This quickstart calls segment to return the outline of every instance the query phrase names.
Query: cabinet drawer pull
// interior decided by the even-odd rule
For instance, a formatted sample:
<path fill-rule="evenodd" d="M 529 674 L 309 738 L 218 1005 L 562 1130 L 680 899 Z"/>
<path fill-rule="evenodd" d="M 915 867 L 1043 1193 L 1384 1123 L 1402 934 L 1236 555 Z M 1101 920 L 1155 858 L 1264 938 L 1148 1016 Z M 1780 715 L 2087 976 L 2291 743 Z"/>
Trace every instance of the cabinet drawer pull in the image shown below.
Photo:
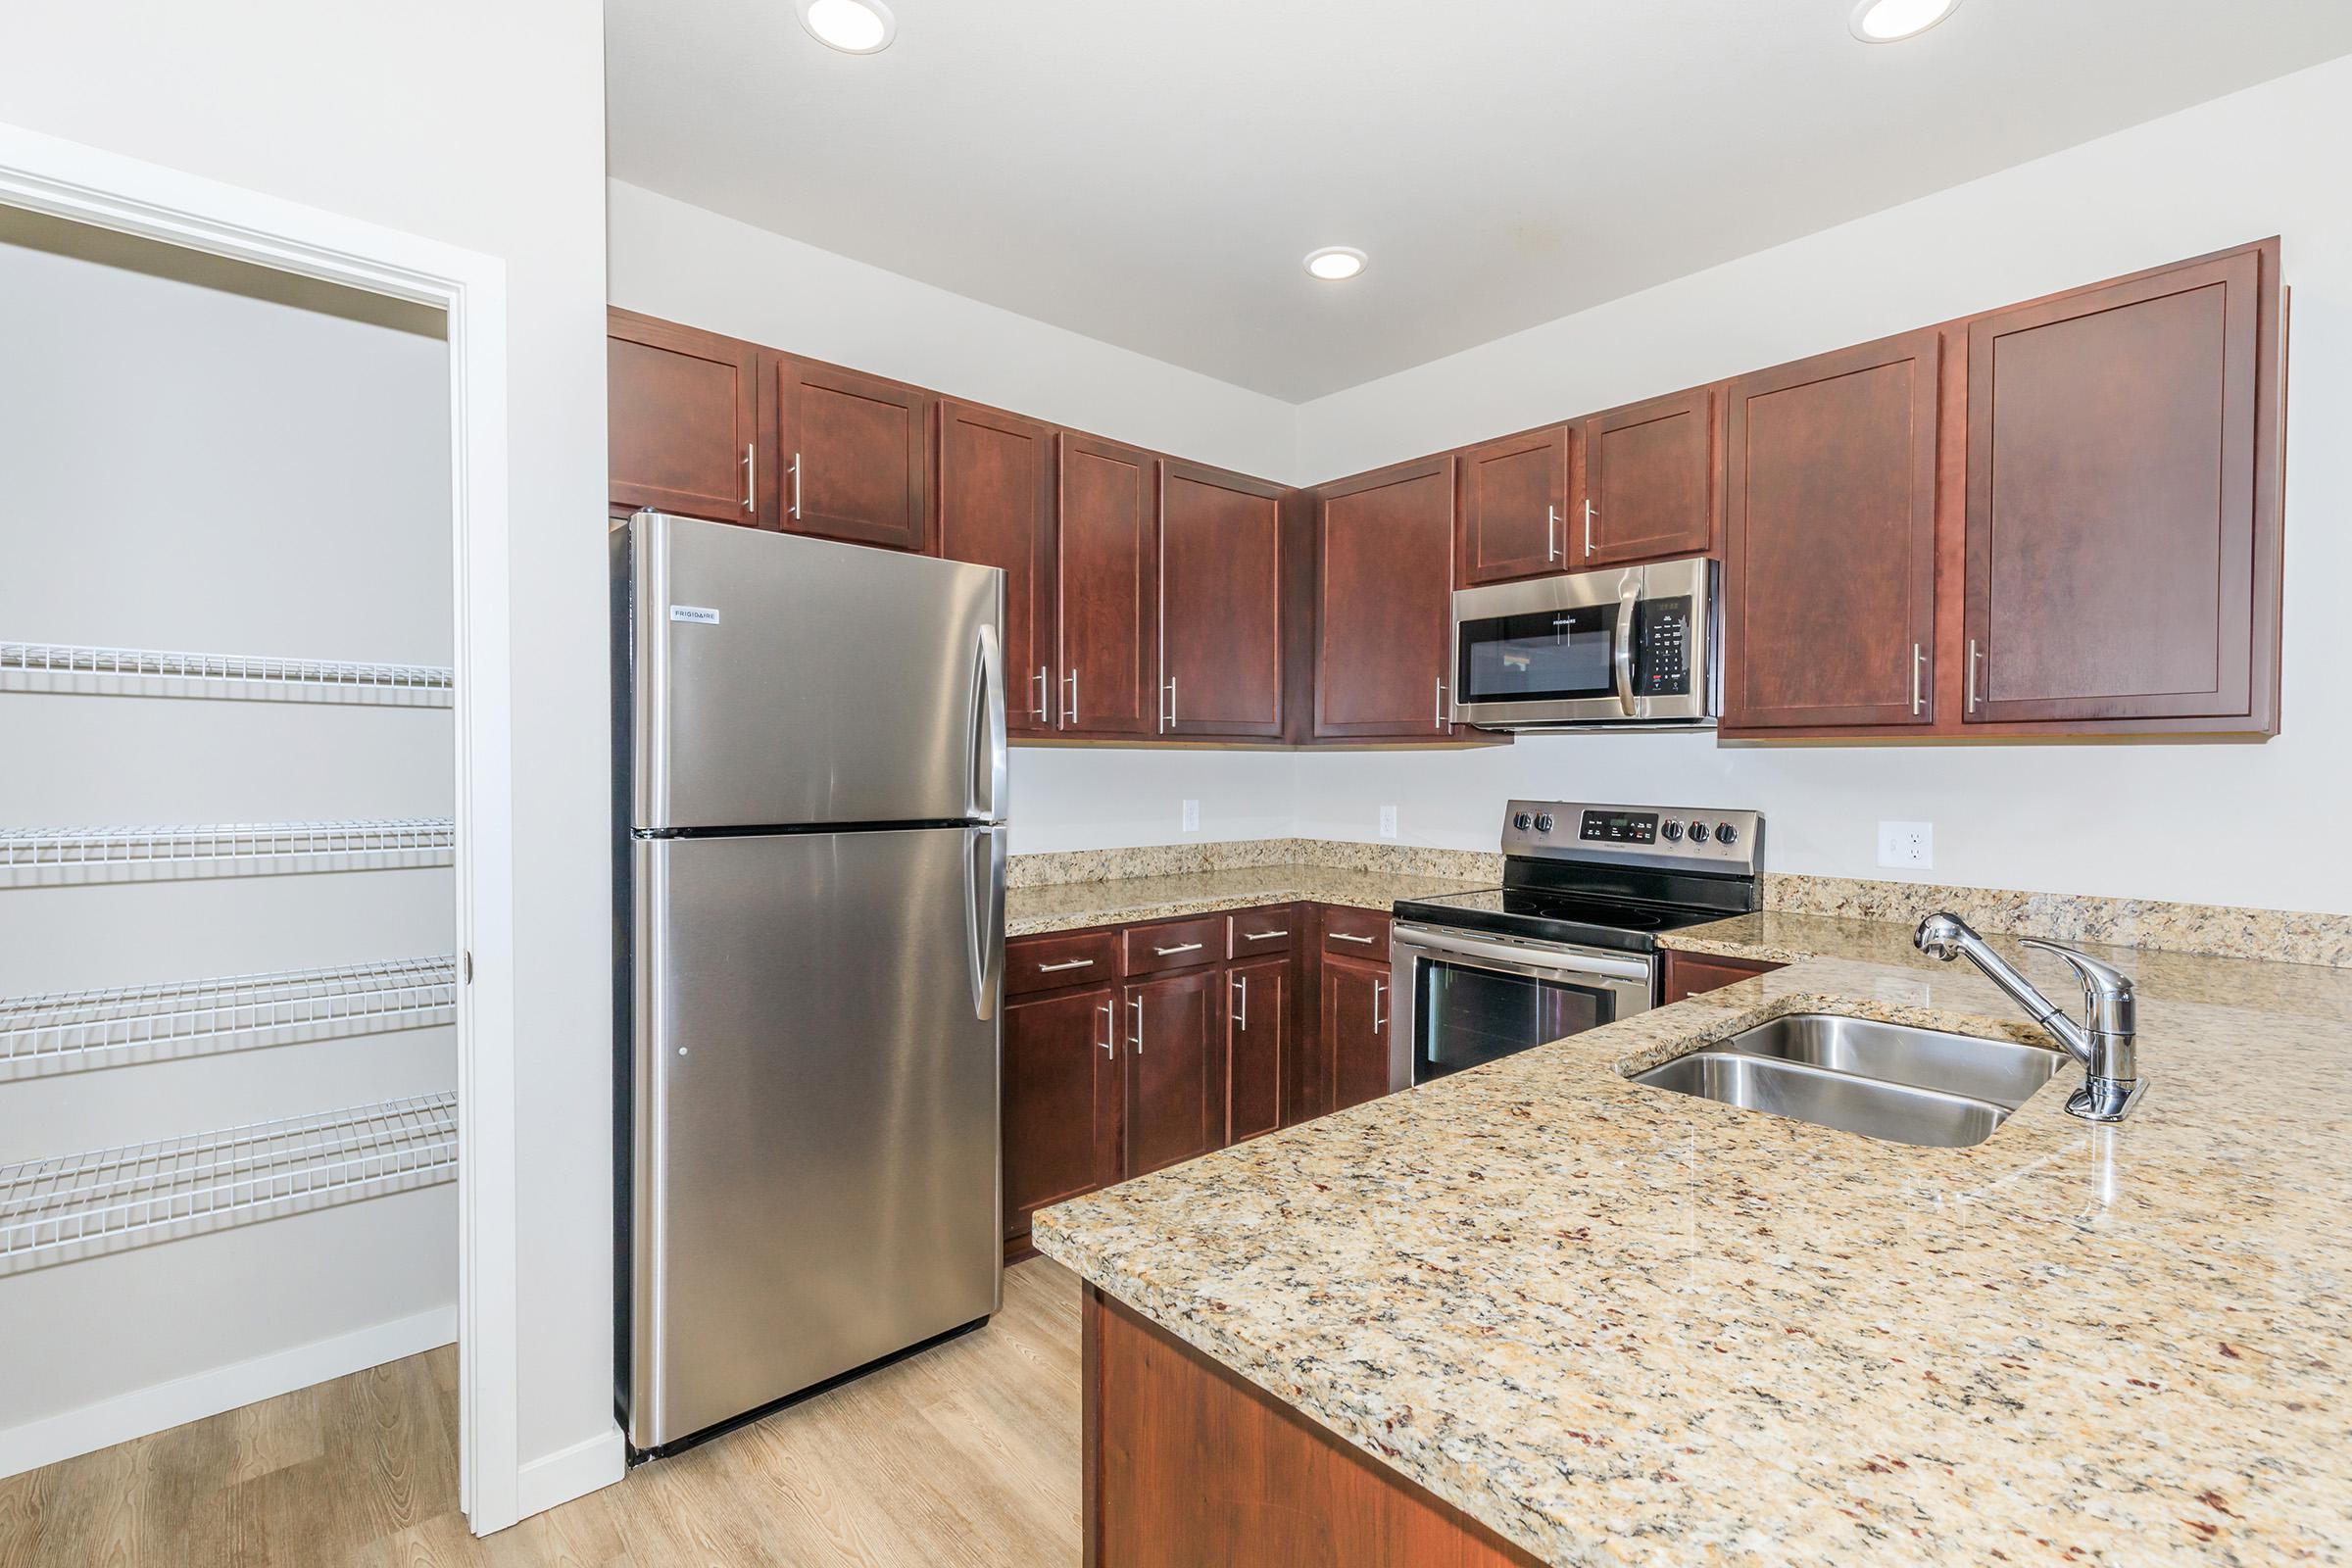
<path fill-rule="evenodd" d="M 1079 968 L 1093 966 L 1095 959 L 1082 957 L 1055 963 L 1041 963 L 1036 966 L 1040 973 L 1059 972 Z"/>
<path fill-rule="evenodd" d="M 1287 937 L 1291 934 L 1288 929 L 1280 930 L 1242 933 L 1245 940 L 1266 940 Z"/>
<path fill-rule="evenodd" d="M 1164 956 L 1201 951 L 1203 944 L 1196 942 L 1172 947 L 1154 947 L 1153 951 L 1155 955 Z"/>
<path fill-rule="evenodd" d="M 1375 937 L 1368 935 L 1363 935 L 1342 932 L 1331 933 L 1332 940 L 1371 945 L 1375 942 Z"/>

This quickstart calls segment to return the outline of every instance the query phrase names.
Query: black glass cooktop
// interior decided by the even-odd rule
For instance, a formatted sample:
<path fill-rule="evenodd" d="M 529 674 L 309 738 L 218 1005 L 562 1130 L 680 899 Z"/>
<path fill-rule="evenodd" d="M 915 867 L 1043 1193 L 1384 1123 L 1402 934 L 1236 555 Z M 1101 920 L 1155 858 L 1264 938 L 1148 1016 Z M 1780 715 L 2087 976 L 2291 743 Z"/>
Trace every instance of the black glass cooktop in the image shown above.
<path fill-rule="evenodd" d="M 1612 901 L 1553 890 L 1511 887 L 1397 903 L 1393 911 L 1399 920 L 1625 952 L 1647 953 L 1655 948 L 1655 935 L 1726 918 L 1727 911 L 1690 909 Z"/>

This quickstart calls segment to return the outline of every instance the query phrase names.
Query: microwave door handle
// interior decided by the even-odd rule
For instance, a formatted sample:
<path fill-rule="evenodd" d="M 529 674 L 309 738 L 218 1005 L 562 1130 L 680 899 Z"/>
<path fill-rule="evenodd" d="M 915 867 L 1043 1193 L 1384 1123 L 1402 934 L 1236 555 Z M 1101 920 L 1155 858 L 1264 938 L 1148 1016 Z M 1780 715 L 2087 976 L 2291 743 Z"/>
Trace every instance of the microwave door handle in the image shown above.
<path fill-rule="evenodd" d="M 1638 604 L 1642 594 L 1642 580 L 1640 570 L 1630 570 L 1625 573 L 1620 585 L 1619 606 L 1611 662 L 1616 694 L 1625 717 L 1639 717 L 1640 713 L 1633 686 L 1634 666 L 1633 637 Z"/>

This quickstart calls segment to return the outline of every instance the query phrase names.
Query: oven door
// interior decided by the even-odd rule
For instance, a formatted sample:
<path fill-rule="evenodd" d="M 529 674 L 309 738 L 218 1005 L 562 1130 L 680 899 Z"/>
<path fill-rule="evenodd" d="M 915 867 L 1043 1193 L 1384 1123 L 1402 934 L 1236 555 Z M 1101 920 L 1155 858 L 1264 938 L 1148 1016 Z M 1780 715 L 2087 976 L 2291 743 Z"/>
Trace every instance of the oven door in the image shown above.
<path fill-rule="evenodd" d="M 1393 928 L 1391 956 L 1396 1004 L 1391 1017 L 1392 1079 L 1399 1085 L 1422 1083 L 1648 1010 L 1655 1000 L 1652 959 L 1642 956 L 1400 923 Z"/>
<path fill-rule="evenodd" d="M 1497 729 L 1642 722 L 1700 721 L 1713 713 L 1711 562 L 1693 559 L 1462 590 L 1453 597 L 1454 676 L 1452 716 L 1458 721 Z"/>

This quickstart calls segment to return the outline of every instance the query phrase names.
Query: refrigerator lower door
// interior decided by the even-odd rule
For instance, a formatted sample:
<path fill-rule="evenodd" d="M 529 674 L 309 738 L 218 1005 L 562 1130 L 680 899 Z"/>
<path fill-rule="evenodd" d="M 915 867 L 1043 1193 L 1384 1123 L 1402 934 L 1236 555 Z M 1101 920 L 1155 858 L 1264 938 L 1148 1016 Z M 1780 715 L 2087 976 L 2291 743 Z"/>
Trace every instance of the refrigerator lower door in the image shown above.
<path fill-rule="evenodd" d="M 629 1441 L 654 1449 L 995 1311 L 1001 1303 L 998 991 L 1001 979 L 1003 829 L 957 828 L 633 841 L 636 951 L 633 1084 L 634 1162 Z"/>

